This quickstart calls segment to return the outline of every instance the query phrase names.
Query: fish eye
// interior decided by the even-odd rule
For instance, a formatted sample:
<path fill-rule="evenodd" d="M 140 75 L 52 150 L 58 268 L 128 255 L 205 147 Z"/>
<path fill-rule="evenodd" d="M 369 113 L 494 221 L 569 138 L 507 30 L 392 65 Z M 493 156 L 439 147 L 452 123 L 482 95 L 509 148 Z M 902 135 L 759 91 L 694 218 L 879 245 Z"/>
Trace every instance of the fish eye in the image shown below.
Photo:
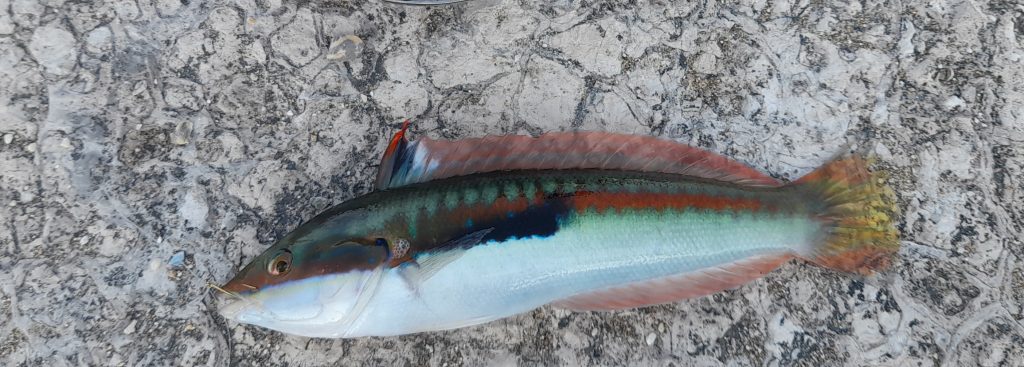
<path fill-rule="evenodd" d="M 286 274 L 290 270 L 291 264 L 292 256 L 290 251 L 285 250 L 276 256 L 269 262 L 268 267 L 268 272 L 272 275 L 277 275 L 277 276 Z"/>

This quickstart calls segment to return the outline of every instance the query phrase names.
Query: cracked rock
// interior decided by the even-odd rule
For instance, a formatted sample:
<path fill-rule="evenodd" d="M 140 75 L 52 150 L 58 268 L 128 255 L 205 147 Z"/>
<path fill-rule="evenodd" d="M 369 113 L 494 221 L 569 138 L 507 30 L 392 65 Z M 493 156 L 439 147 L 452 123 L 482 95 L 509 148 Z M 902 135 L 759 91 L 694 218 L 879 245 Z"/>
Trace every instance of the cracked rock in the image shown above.
<path fill-rule="evenodd" d="M 275 51 L 279 52 L 292 63 L 299 66 L 305 65 L 320 55 L 320 49 L 315 40 L 316 34 L 314 27 L 315 22 L 313 14 L 308 9 L 303 9 L 298 11 L 293 20 L 287 25 L 272 36 L 271 43 Z"/>
<path fill-rule="evenodd" d="M 44 26 L 35 30 L 32 35 L 31 41 L 28 48 L 33 56 L 47 72 L 59 76 L 68 75 L 72 70 L 77 60 L 76 40 L 72 34 L 66 30 L 55 26 Z"/>
<path fill-rule="evenodd" d="M 545 1 L 477 0 L 451 6 L 407 7 L 379 1 L 179 0 L 128 1 L 0 0 L 0 270 L 0 366 L 96 365 L 501 365 L 852 366 L 1019 365 L 1024 359 L 1024 173 L 1023 19 L 1019 5 L 1005 1 L 836 2 L 781 0 L 767 2 Z M 222 283 L 277 239 L 329 206 L 370 192 L 382 151 L 404 118 L 412 118 L 414 135 L 440 139 L 580 130 L 600 130 L 658 136 L 720 152 L 783 181 L 795 180 L 850 145 L 873 153 L 897 195 L 902 248 L 892 267 L 872 276 L 841 274 L 796 260 L 738 289 L 665 305 L 608 313 L 574 312 L 545 307 L 500 321 L 462 329 L 404 336 L 339 340 L 301 338 L 222 320 L 208 283 Z"/>

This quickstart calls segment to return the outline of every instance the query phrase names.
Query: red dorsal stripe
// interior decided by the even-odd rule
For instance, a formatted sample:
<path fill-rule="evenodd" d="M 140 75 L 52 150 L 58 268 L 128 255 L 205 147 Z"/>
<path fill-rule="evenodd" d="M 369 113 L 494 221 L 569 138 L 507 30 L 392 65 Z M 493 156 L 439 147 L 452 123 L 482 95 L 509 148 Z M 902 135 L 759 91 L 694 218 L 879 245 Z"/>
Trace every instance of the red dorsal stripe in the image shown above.
<path fill-rule="evenodd" d="M 379 188 L 385 188 L 449 177 L 496 171 L 548 169 L 601 169 L 627 171 L 668 173 L 751 186 L 778 187 L 780 182 L 741 163 L 720 155 L 687 145 L 654 137 L 598 132 L 552 132 L 535 137 L 525 136 L 491 136 L 453 141 L 434 140 L 425 138 L 410 142 L 404 140 L 404 128 L 393 141 L 405 142 L 405 149 L 390 149 L 381 166 L 393 172 L 381 172 L 378 178 Z"/>

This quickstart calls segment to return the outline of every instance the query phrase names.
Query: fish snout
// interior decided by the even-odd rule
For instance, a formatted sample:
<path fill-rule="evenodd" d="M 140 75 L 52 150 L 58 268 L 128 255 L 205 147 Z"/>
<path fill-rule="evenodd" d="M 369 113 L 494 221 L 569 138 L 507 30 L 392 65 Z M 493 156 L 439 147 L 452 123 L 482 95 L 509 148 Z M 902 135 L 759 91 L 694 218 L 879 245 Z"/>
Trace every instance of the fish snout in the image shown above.
<path fill-rule="evenodd" d="M 216 302 L 220 315 L 226 319 L 233 320 L 237 320 L 238 316 L 243 312 L 247 302 L 244 301 L 233 295 L 220 293 L 216 295 Z"/>

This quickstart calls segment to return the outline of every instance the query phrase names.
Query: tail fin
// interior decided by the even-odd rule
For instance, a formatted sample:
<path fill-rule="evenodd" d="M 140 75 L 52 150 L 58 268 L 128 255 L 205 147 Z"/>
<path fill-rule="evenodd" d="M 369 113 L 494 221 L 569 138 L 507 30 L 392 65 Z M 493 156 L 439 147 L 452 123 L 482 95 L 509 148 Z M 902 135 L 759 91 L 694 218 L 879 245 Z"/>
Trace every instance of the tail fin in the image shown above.
<path fill-rule="evenodd" d="M 847 157 L 831 161 L 789 185 L 814 199 L 823 202 L 825 206 L 820 214 L 820 218 L 829 223 L 825 240 L 801 255 L 804 259 L 821 266 L 849 272 L 868 274 L 887 265 L 899 248 L 898 233 L 893 221 L 896 211 L 893 191 L 883 183 L 883 174 L 867 170 L 868 162 L 858 157 Z"/>

